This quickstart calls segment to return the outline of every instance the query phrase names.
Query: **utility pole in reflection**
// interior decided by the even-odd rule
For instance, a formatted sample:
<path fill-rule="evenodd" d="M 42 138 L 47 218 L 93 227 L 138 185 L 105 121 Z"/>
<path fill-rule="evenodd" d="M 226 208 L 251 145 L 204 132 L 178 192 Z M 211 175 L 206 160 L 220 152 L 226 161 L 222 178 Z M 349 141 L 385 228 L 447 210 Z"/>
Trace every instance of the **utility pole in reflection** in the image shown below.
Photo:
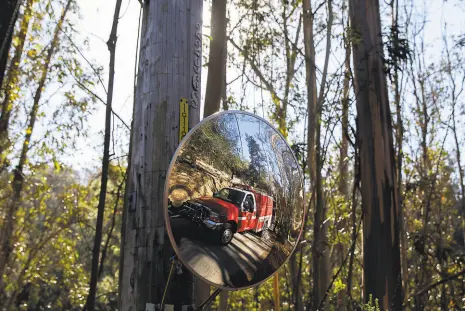
<path fill-rule="evenodd" d="M 172 0 L 168 1 L 152 0 L 144 0 L 143 5 L 143 16 L 140 41 L 140 49 L 134 112 L 131 138 L 130 165 L 123 220 L 120 280 L 120 310 L 163 310 L 162 301 L 167 305 L 174 305 L 174 310 L 183 310 L 193 303 L 194 298 L 193 277 L 185 268 L 177 267 L 173 270 L 173 277 L 167 289 L 166 285 L 174 253 L 166 233 L 164 220 L 163 201 L 164 186 L 170 161 L 183 135 L 200 121 L 200 113 L 202 30 L 202 12 L 203 0 Z"/>

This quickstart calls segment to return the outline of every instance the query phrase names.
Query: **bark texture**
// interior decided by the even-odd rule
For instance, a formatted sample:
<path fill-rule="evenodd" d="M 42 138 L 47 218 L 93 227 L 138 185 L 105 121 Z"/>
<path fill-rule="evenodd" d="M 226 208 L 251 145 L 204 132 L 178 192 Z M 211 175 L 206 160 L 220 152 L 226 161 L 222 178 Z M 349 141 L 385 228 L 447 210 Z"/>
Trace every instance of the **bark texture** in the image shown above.
<path fill-rule="evenodd" d="M 128 176 L 128 188 L 129 192 L 124 230 L 124 241 L 121 286 L 120 310 L 144 310 L 160 304 L 168 275 L 173 251 L 166 235 L 163 208 L 164 187 L 168 166 L 179 143 L 179 120 L 180 98 L 186 98 L 189 104 L 189 128 L 193 127 L 200 120 L 200 94 L 202 10 L 203 1 L 199 0 L 186 1 L 180 0 L 164 2 L 152 0 L 144 2 L 140 46 L 139 66 L 137 82 L 131 156 L 131 170 Z M 184 268 L 183 273 L 175 275 L 165 300 L 165 304 L 175 304 L 174 308 L 181 310 L 183 305 L 190 305 L 193 301 L 193 279 Z"/>
<path fill-rule="evenodd" d="M 5 152 L 10 145 L 8 135 L 8 130 L 13 106 L 13 102 L 11 99 L 11 94 L 10 89 L 18 84 L 20 63 L 22 55 L 30 20 L 33 0 L 27 0 L 23 16 L 21 20 L 19 31 L 17 36 L 18 42 L 16 46 L 11 60 L 11 64 L 5 81 L 5 85 L 2 85 L 4 70 L 0 69 L 1 80 L 0 85 L 5 91 L 5 96 L 1 104 L 0 127 L 0 164 L 3 168 L 6 155 L 4 155 Z M 4 54 L 5 58 L 5 66 L 6 64 L 6 57 L 8 53 L 8 49 L 6 49 Z M 2 23 L 1 18 L 0 23 Z M 3 31 L 3 26 L 1 26 Z M 11 43 L 11 38 L 9 40 Z"/>
<path fill-rule="evenodd" d="M 225 82 L 223 78 L 225 74 L 226 68 L 226 28 L 227 24 L 226 19 L 226 0 L 212 0 L 211 23 L 211 38 L 209 54 L 208 72 L 206 89 L 204 111 L 204 118 L 214 113 L 219 111 L 221 99 Z"/>
<path fill-rule="evenodd" d="M 349 4 L 352 30 L 353 58 L 359 133 L 362 207 L 364 214 L 363 224 L 364 274 L 364 298 L 366 302 L 370 295 L 379 300 L 380 308 L 384 310 L 402 310 L 402 286 L 399 235 L 399 211 L 398 190 L 396 178 L 391 115 L 388 97 L 386 77 L 383 71 L 381 28 L 379 9 L 379 1 L 357 0 L 351 0 Z"/>
<path fill-rule="evenodd" d="M 350 66 L 350 55 L 351 57 L 350 44 L 347 34 L 344 34 L 345 61 L 345 65 L 343 85 L 343 93 L 341 101 L 342 118 L 341 123 L 342 133 L 339 166 L 339 191 L 346 203 L 350 202 L 348 175 L 348 144 L 349 122 L 349 92 L 351 71 Z M 343 265 L 343 260 L 347 252 L 347 247 L 343 242 L 339 242 L 335 247 L 336 260 L 334 269 L 337 269 Z M 346 301 L 345 290 L 338 291 L 338 299 L 337 310 L 347 310 Z M 342 230 L 349 231 L 349 223 L 347 218 L 343 218 L 337 225 L 335 229 L 337 232 Z M 349 30 L 349 23 L 346 23 L 346 29 Z"/>
<path fill-rule="evenodd" d="M 20 0 L 4 0 L 1 5 L 2 9 L 0 11 L 0 88 L 2 87 L 4 76 L 6 69 L 7 62 L 8 56 L 8 52 L 11 45 L 14 28 L 18 15 L 20 5 L 24 1 Z"/>
<path fill-rule="evenodd" d="M 314 48 L 313 21 L 314 14 L 311 9 L 311 0 L 305 0 L 303 3 L 303 11 L 306 71 L 308 116 L 308 166 L 310 170 L 311 184 L 315 189 L 314 232 L 314 242 L 312 247 L 313 277 L 313 310 L 324 309 L 325 294 L 328 289 L 330 282 L 330 248 L 327 240 L 328 224 L 324 222 L 326 214 L 326 209 L 323 188 L 323 182 L 321 173 L 322 169 L 321 134 L 321 120 L 330 51 L 331 51 L 332 7 L 332 1 L 328 0 L 328 14 L 326 38 L 326 48 L 325 59 L 319 93 L 318 100 L 316 97 L 315 52 Z"/>

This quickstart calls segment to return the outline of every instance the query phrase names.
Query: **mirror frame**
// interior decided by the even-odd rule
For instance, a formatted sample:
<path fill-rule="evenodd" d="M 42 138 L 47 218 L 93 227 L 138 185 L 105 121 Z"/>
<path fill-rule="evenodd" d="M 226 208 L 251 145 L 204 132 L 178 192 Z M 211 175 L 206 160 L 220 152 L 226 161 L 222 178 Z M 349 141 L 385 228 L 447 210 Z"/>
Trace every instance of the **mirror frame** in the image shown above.
<path fill-rule="evenodd" d="M 292 256 L 300 242 L 307 215 L 307 212 L 305 198 L 305 188 L 302 169 L 299 164 L 299 170 L 300 180 L 302 187 L 303 200 L 302 201 L 303 219 L 295 245 L 286 260 L 276 269 L 275 273 L 271 275 L 259 282 L 248 286 L 233 288 L 213 283 L 196 272 L 188 263 L 184 262 L 180 255 L 181 253 L 176 243 L 172 232 L 170 218 L 168 210 L 169 188 L 169 178 L 170 174 L 173 169 L 176 160 L 181 151 L 181 147 L 186 143 L 195 132 L 199 128 L 207 121 L 218 118 L 226 114 L 244 114 L 258 119 L 276 131 L 276 132 L 285 143 L 287 147 L 291 150 L 293 158 L 298 165 L 298 161 L 287 141 L 279 131 L 269 122 L 263 118 L 250 112 L 238 110 L 228 110 L 226 111 L 218 112 L 203 119 L 192 128 L 188 132 L 178 145 L 177 149 L 171 159 L 170 164 L 166 172 L 165 183 L 163 195 L 163 211 L 165 227 L 165 230 L 169 238 L 170 243 L 178 258 L 182 265 L 186 268 L 197 278 L 211 286 L 227 291 L 232 291 L 243 290 L 259 286 L 259 285 L 264 283 L 276 274 Z"/>

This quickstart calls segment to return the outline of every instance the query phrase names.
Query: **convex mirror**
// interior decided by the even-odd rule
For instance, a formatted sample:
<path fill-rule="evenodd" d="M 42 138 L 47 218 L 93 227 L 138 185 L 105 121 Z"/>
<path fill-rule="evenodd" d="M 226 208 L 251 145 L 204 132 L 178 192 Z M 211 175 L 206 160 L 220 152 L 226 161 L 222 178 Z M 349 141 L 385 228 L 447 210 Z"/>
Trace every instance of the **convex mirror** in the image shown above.
<path fill-rule="evenodd" d="M 304 221 L 303 178 L 301 170 L 291 149 L 279 132 L 264 119 L 244 111 L 226 111 L 208 117 L 194 127 L 181 142 L 169 167 L 165 188 L 165 218 L 168 235 L 179 260 L 194 274 L 211 285 L 227 290 L 235 290 L 251 287 L 263 282 L 277 271 L 292 254 L 300 237 Z"/>

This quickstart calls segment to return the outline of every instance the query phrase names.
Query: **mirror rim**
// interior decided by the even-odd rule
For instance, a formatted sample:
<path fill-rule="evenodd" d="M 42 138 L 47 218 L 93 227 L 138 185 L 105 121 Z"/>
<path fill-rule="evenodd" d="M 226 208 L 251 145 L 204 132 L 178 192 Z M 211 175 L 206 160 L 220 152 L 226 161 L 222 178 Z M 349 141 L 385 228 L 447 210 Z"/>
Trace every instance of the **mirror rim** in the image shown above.
<path fill-rule="evenodd" d="M 242 287 L 229 287 L 213 283 L 199 274 L 186 262 L 180 257 L 181 252 L 176 243 L 172 231 L 170 217 L 168 211 L 168 201 L 167 201 L 169 193 L 169 178 L 174 166 L 183 146 L 195 132 L 199 128 L 208 121 L 215 118 L 219 118 L 223 115 L 230 114 L 241 114 L 250 116 L 256 118 L 272 128 L 280 137 L 291 151 L 294 160 L 298 165 L 298 161 L 292 149 L 282 134 L 269 122 L 263 118 L 255 114 L 246 111 L 236 110 L 227 110 L 212 114 L 203 119 L 192 128 L 188 132 L 178 145 L 175 152 L 172 157 L 168 168 L 166 174 L 163 196 L 163 211 L 165 227 L 165 230 L 169 238 L 170 243 L 179 261 L 197 278 L 211 286 L 227 291 L 232 291 L 243 290 L 259 286 L 267 281 L 279 271 L 294 253 L 299 244 L 307 215 L 307 209 L 305 209 L 305 188 L 302 169 L 300 165 L 298 167 L 299 176 L 302 189 L 303 198 L 302 203 L 303 217 L 301 226 L 294 246 L 288 257 L 283 262 L 275 271 L 274 273 L 257 283 Z"/>

